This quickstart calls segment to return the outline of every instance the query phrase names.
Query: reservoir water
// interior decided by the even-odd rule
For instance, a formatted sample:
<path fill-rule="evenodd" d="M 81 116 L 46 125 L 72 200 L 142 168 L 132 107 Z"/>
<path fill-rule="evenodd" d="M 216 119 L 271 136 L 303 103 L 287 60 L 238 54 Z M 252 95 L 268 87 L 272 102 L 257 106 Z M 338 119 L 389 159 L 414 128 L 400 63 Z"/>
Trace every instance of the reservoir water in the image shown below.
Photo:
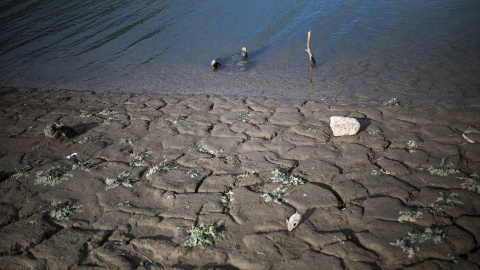
<path fill-rule="evenodd" d="M 395 1 L 391 0 L 299 1 L 271 0 L 261 1 L 105 0 L 100 1 L 34 0 L 0 0 L 0 85 L 62 89 L 142 93 L 146 92 L 161 93 L 237 95 L 258 95 L 289 100 L 300 99 L 323 99 L 388 100 L 393 97 L 414 104 L 480 102 L 480 0 L 465 0 Z M 312 32 L 311 45 L 316 64 L 312 69 L 306 50 L 308 30 Z M 248 63 L 241 68 L 238 64 L 240 50 L 245 46 L 249 52 Z M 214 58 L 223 64 L 217 72 L 211 70 L 210 63 Z"/>

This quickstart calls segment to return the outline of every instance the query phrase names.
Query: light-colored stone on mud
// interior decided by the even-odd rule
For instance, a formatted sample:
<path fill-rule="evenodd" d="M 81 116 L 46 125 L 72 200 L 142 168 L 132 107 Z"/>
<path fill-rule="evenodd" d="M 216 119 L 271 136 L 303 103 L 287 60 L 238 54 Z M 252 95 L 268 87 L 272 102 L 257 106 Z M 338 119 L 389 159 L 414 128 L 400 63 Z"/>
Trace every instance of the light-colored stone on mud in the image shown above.
<path fill-rule="evenodd" d="M 357 119 L 349 117 L 336 116 L 332 116 L 331 118 L 330 116 L 330 126 L 334 136 L 348 136 L 357 134 L 360 129 L 360 124 Z"/>

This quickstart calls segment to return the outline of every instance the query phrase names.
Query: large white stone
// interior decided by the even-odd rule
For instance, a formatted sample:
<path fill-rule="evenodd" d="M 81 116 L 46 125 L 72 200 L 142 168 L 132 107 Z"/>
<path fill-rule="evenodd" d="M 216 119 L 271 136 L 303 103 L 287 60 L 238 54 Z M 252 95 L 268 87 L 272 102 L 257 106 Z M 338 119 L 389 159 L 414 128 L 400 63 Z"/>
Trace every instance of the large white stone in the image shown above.
<path fill-rule="evenodd" d="M 330 126 L 332 130 L 334 136 L 338 136 L 353 135 L 357 134 L 360 128 L 360 124 L 358 120 L 354 118 L 348 117 L 337 116 L 334 116 L 330 117 Z"/>

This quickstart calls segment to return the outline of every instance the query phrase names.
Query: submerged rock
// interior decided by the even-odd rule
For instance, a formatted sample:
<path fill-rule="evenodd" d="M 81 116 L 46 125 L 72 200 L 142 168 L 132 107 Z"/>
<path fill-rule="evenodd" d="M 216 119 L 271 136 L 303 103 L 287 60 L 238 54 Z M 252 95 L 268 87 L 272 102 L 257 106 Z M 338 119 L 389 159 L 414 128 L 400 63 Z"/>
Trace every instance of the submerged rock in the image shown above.
<path fill-rule="evenodd" d="M 338 136 L 353 135 L 357 134 L 360 128 L 360 124 L 358 120 L 354 118 L 348 117 L 336 116 L 332 116 L 330 119 L 330 126 L 332 130 L 334 136 Z"/>
<path fill-rule="evenodd" d="M 71 138 L 77 135 L 76 131 L 72 128 L 63 123 L 54 122 L 54 123 L 44 128 L 44 135 L 49 138 L 55 138 L 64 137 Z"/>

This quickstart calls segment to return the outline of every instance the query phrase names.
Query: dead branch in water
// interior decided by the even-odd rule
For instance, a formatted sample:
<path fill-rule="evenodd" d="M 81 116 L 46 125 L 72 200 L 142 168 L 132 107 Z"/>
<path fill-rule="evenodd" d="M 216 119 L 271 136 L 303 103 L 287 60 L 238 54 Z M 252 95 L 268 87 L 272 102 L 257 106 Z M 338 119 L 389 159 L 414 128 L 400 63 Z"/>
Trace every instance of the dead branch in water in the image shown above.
<path fill-rule="evenodd" d="M 307 48 L 306 50 L 309 55 L 309 57 L 312 63 L 312 65 L 315 65 L 315 60 L 312 53 L 311 52 L 310 43 L 311 31 L 308 32 L 307 44 Z"/>

